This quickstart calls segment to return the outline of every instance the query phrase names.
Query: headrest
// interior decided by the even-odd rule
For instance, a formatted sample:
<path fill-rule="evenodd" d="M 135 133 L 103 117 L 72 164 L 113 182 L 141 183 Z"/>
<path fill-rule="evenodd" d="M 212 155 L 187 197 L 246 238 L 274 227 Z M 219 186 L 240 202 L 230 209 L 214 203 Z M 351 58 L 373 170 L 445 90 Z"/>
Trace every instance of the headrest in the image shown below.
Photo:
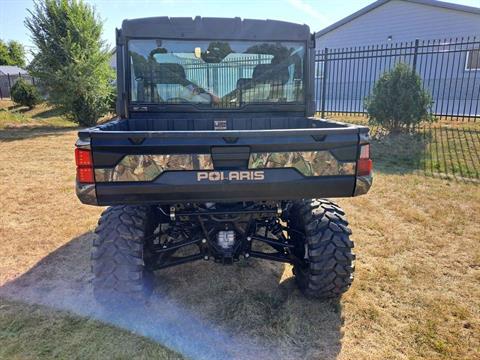
<path fill-rule="evenodd" d="M 185 71 L 181 64 L 173 63 L 157 63 L 152 66 L 152 70 L 154 73 L 153 79 L 155 84 L 179 84 L 184 85 L 187 83 Z"/>
<path fill-rule="evenodd" d="M 288 67 L 283 64 L 260 64 L 255 67 L 253 72 L 252 79 L 257 83 L 279 83 L 284 84 L 288 82 L 289 76 Z"/>
<path fill-rule="evenodd" d="M 239 78 L 237 81 L 237 86 L 236 84 L 237 89 L 246 89 L 252 86 L 252 79 L 248 78 Z"/>

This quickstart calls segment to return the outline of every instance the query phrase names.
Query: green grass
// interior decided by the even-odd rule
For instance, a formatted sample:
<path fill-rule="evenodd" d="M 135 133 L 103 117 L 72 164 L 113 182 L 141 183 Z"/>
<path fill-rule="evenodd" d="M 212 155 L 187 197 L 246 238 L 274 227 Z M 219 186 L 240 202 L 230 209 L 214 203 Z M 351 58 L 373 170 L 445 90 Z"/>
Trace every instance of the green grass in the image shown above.
<path fill-rule="evenodd" d="M 443 124 L 437 125 L 427 125 L 410 134 L 382 134 L 373 129 L 372 152 L 372 157 L 384 171 L 396 172 L 420 170 L 427 175 L 439 175 L 447 177 L 456 177 L 464 179 L 480 179 L 480 130 L 472 129 L 457 126 L 453 127 Z"/>
<path fill-rule="evenodd" d="M 78 124 L 71 121 L 66 118 L 57 110 L 45 104 L 41 104 L 32 109 L 16 106 L 10 101 L 0 101 L 0 140 L 7 140 L 22 139 L 32 137 L 40 136 L 52 133 L 60 133 L 78 128 Z"/>
<path fill-rule="evenodd" d="M 480 152 L 480 131 L 475 129 L 471 129 L 455 127 L 439 126 L 424 130 L 427 145 L 427 150 L 424 165 L 426 171 L 432 173 L 451 174 L 466 178 L 480 178 L 480 160 L 479 156 Z"/>
<path fill-rule="evenodd" d="M 38 106 L 32 109 L 23 108 L 14 106 L 9 103 L 1 104 L 0 112 L 0 130 L 11 130 L 35 128 L 35 129 L 42 128 L 72 128 L 78 126 L 64 117 L 56 110 L 51 108 L 44 104 Z"/>
<path fill-rule="evenodd" d="M 369 126 L 371 130 L 372 157 L 376 168 L 382 171 L 397 173 L 420 171 L 427 175 L 433 176 L 438 175 L 445 177 L 454 177 L 464 179 L 480 179 L 480 122 L 438 121 L 437 123 L 421 125 L 416 131 L 411 133 L 389 134 L 377 126 Z M 333 116 L 335 120 L 346 122 L 368 125 L 366 117 L 356 116 Z"/>
<path fill-rule="evenodd" d="M 150 340 L 112 326 L 105 325 L 97 321 L 82 318 L 63 312 L 55 311 L 39 306 L 29 305 L 0 300 L 0 359 L 89 359 L 98 358 L 121 359 L 183 359 L 180 355 L 161 346 Z"/>

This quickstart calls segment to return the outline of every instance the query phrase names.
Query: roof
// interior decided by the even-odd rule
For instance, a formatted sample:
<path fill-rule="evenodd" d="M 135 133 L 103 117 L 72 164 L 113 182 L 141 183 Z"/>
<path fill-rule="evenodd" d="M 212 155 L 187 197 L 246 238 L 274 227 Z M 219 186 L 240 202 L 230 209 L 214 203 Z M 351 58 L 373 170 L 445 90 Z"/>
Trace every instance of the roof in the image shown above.
<path fill-rule="evenodd" d="M 23 75 L 28 73 L 27 71 L 17 66 L 3 65 L 1 65 L 0 68 L 0 74 L 7 75 L 18 75 L 19 73 Z"/>
<path fill-rule="evenodd" d="M 179 39 L 183 38 L 187 39 L 210 40 L 232 40 L 295 41 L 299 40 L 304 41 L 310 39 L 310 30 L 308 26 L 288 22 L 272 20 L 261 20 L 234 18 L 214 18 L 198 16 L 192 19 L 188 17 L 156 17 L 128 20 L 124 20 L 122 24 L 122 37 L 136 37 L 169 39 Z"/>
<path fill-rule="evenodd" d="M 327 27 L 321 30 L 316 33 L 316 37 L 319 37 L 341 26 L 391 1 L 392 0 L 378 0 L 350 15 Z M 402 1 L 424 5 L 438 7 L 446 9 L 466 12 L 475 14 L 480 15 L 480 8 L 456 4 L 441 1 L 433 0 L 400 0 Z"/>

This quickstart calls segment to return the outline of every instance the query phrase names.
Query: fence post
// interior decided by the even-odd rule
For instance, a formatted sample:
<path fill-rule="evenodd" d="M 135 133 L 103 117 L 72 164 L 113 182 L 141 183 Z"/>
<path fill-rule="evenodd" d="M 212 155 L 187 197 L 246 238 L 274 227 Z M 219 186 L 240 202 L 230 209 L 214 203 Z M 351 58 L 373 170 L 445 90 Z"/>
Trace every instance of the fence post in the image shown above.
<path fill-rule="evenodd" d="M 323 74 L 322 90 L 321 107 L 321 118 L 325 118 L 325 111 L 326 91 L 326 86 L 328 66 L 327 67 L 328 57 L 328 48 L 325 48 L 324 53 Z"/>
<path fill-rule="evenodd" d="M 418 53 L 419 43 L 419 39 L 416 39 L 415 42 L 414 51 L 412 67 L 414 74 L 416 71 L 417 61 Z"/>

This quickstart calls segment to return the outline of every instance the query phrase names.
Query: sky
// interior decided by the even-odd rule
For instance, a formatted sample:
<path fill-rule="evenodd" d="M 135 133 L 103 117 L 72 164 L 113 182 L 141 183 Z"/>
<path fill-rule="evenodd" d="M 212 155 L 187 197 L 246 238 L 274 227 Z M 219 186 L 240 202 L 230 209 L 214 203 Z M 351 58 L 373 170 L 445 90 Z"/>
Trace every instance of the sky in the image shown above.
<path fill-rule="evenodd" d="M 103 37 L 112 48 L 114 44 L 114 31 L 116 27 L 120 27 L 123 19 L 156 16 L 187 17 L 193 17 L 197 15 L 208 17 L 233 17 L 281 20 L 310 25 L 311 31 L 317 31 L 343 18 L 375 1 L 373 0 L 242 0 L 146 0 L 85 0 L 95 7 L 96 11 L 104 22 L 104 30 Z M 28 13 L 28 9 L 33 9 L 33 0 L 0 0 L 0 39 L 7 41 L 12 40 L 17 40 L 29 48 L 31 44 L 28 32 L 24 25 L 24 20 Z M 449 2 L 465 5 L 480 7 L 480 0 L 450 0 Z"/>

